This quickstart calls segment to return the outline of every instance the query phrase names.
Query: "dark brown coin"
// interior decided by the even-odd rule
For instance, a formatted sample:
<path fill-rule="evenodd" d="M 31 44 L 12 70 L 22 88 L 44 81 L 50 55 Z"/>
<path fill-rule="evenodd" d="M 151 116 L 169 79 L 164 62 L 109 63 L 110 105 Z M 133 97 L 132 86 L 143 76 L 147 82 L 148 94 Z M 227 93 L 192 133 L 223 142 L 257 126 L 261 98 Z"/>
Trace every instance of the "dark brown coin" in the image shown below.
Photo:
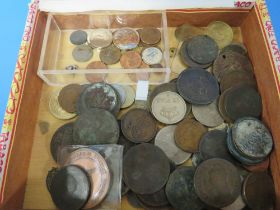
<path fill-rule="evenodd" d="M 245 46 L 241 43 L 232 43 L 222 49 L 220 53 L 221 54 L 227 52 L 235 52 L 243 55 L 247 55 L 247 50 Z"/>
<path fill-rule="evenodd" d="M 123 53 L 120 59 L 120 63 L 123 68 L 128 69 L 135 69 L 141 66 L 142 62 L 141 56 L 138 52 L 134 51 L 128 51 Z"/>
<path fill-rule="evenodd" d="M 106 74 L 94 73 L 94 72 L 91 74 L 85 74 L 86 79 L 90 82 L 93 83 L 98 82 L 100 82 L 104 81 Z M 89 63 L 86 68 L 89 69 L 107 69 L 107 66 L 103 63 L 100 61 L 94 61 L 90 63 Z"/>
<path fill-rule="evenodd" d="M 72 113 L 76 112 L 76 106 L 78 98 L 80 95 L 82 91 L 82 87 L 78 84 L 71 84 L 62 88 L 60 92 L 59 91 L 58 99 L 59 105 L 66 111 Z"/>
<path fill-rule="evenodd" d="M 165 206 L 169 204 L 169 203 L 166 196 L 165 192 L 165 188 L 163 188 L 157 192 L 153 193 L 154 194 L 149 194 L 137 195 L 137 196 L 141 202 L 148 206 L 155 207 Z"/>
<path fill-rule="evenodd" d="M 106 64 L 109 65 L 115 64 L 116 63 L 120 60 L 121 54 L 121 53 L 120 49 L 113 45 L 111 45 L 107 47 L 101 49 L 99 56 L 101 61 Z"/>
<path fill-rule="evenodd" d="M 247 176 L 244 181 L 242 191 L 244 200 L 251 209 L 256 210 L 268 210 L 273 209 L 274 203 L 276 198 L 275 193 L 273 181 L 271 177 L 266 173 L 268 172 L 255 172 L 257 173 L 252 173 Z"/>
<path fill-rule="evenodd" d="M 234 202 L 240 194 L 241 188 L 241 180 L 238 171 L 234 165 L 227 161 L 222 159 L 215 158 L 204 161 L 197 168 L 194 177 L 194 184 L 196 192 L 198 196 L 202 201 L 211 206 L 218 208 L 222 208 L 227 206 Z"/>
<path fill-rule="evenodd" d="M 229 89 L 225 90 L 219 98 L 219 101 L 218 106 L 219 112 L 224 120 L 227 122 L 231 122 L 231 121 L 226 112 L 224 102 L 225 97 Z"/>
<path fill-rule="evenodd" d="M 148 45 L 153 45 L 158 43 L 161 39 L 161 33 L 159 29 L 152 27 L 146 27 L 142 29 L 141 28 L 140 34 L 140 38 L 142 42 Z"/>
<path fill-rule="evenodd" d="M 175 209 L 180 210 L 200 210 L 204 209 L 204 205 L 205 206 L 195 193 L 194 184 L 194 179 L 195 169 L 192 167 L 187 167 L 183 166 L 178 168 L 177 168 L 170 176 L 167 183 L 165 191 L 168 199 L 170 203 Z"/>
<path fill-rule="evenodd" d="M 155 136 L 157 132 L 157 127 L 156 122 L 152 116 L 149 112 L 143 109 L 136 108 L 128 111 L 123 117 L 121 121 L 121 128 L 124 135 L 127 139 L 133 142 L 138 143 L 148 142 L 152 140 Z"/>
<path fill-rule="evenodd" d="M 144 143 L 133 147 L 128 151 L 124 157 L 123 164 L 123 177 L 126 184 L 132 191 L 138 194 L 151 194 L 156 192 L 160 190 L 166 183 L 168 179 L 170 171 L 170 164 L 168 159 L 162 150 L 155 146 L 151 144 Z"/>
<path fill-rule="evenodd" d="M 132 147 L 136 145 L 136 144 L 128 140 L 122 135 L 120 135 L 118 142 L 118 144 L 123 146 L 124 147 L 123 150 L 123 155 L 125 155 L 128 150 Z"/>

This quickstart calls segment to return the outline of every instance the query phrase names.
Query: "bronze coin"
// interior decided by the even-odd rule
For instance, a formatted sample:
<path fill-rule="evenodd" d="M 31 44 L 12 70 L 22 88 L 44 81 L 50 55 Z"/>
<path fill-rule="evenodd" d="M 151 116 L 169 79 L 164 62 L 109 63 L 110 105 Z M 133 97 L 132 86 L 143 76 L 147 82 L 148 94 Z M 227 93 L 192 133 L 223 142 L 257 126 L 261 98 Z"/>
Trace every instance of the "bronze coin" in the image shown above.
<path fill-rule="evenodd" d="M 106 74 L 96 73 L 93 72 L 92 74 L 85 74 L 86 79 L 91 83 L 100 82 L 104 81 Z M 89 63 L 86 68 L 89 69 L 107 69 L 107 65 L 106 65 L 100 61 L 94 61 L 90 63 Z"/>
<path fill-rule="evenodd" d="M 273 181 L 271 177 L 266 173 L 268 172 L 255 172 L 257 173 L 252 173 L 247 176 L 244 181 L 242 191 L 243 197 L 246 203 L 251 209 L 256 210 L 268 210 L 273 209 L 274 203 L 276 198 Z"/>
<path fill-rule="evenodd" d="M 128 51 L 123 53 L 120 59 L 120 63 L 123 68 L 128 69 L 135 69 L 141 66 L 142 62 L 141 56 L 138 52 L 134 51 Z"/>
<path fill-rule="evenodd" d="M 136 108 L 130 110 L 122 117 L 121 122 L 121 129 L 125 137 L 129 140 L 133 142 L 138 143 L 148 142 L 152 140 L 155 136 L 157 132 L 157 127 L 156 122 L 152 116 L 149 112 L 143 109 Z"/>
<path fill-rule="evenodd" d="M 166 196 L 165 192 L 165 188 L 162 188 L 162 189 L 152 194 L 146 194 L 140 195 L 142 194 L 137 194 L 137 196 L 141 202 L 148 206 L 155 207 L 165 206 L 169 204 L 169 203 Z"/>
<path fill-rule="evenodd" d="M 120 59 L 121 55 L 121 51 L 115 46 L 113 45 L 111 45 L 107 47 L 101 49 L 99 56 L 101 61 L 106 64 L 109 65 L 111 65 L 117 63 Z"/>
<path fill-rule="evenodd" d="M 176 145 L 183 150 L 191 153 L 198 152 L 199 148 L 199 144 L 202 136 L 207 132 L 207 128 L 195 120 L 193 119 L 185 119 L 179 123 L 176 127 L 174 136 Z"/>
<path fill-rule="evenodd" d="M 240 194 L 241 188 L 241 180 L 240 175 L 238 171 L 234 165 L 227 161 L 222 159 L 214 158 L 205 161 L 200 164 L 197 168 L 194 177 L 194 182 L 195 190 L 198 196 L 202 201 L 211 206 L 218 208 L 222 208 L 227 206 L 234 202 Z"/>
<path fill-rule="evenodd" d="M 142 42 L 148 45 L 153 45 L 158 43 L 161 39 L 161 33 L 159 29 L 152 27 L 145 27 L 141 29 L 140 34 L 140 38 Z"/>
<path fill-rule="evenodd" d="M 59 91 L 58 99 L 59 105 L 66 111 L 70 113 L 72 113 L 76 112 L 76 105 L 79 97 L 82 91 L 82 87 L 78 84 L 71 84 L 62 88 L 60 92 Z"/>

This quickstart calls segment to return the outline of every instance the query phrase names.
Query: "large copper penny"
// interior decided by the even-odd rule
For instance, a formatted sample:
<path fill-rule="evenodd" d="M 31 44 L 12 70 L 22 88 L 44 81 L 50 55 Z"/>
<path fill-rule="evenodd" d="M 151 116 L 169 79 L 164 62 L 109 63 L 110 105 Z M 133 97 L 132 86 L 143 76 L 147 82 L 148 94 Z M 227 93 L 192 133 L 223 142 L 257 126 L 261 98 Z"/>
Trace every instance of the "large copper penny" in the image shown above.
<path fill-rule="evenodd" d="M 120 59 L 120 63 L 123 68 L 128 69 L 135 69 L 139 67 L 142 63 L 141 55 L 138 52 L 134 51 L 128 51 L 124 53 L 123 53 Z"/>
<path fill-rule="evenodd" d="M 106 74 L 98 73 L 93 72 L 92 74 L 85 74 L 86 79 L 90 82 L 93 83 L 97 82 L 101 82 L 104 81 Z M 107 69 L 107 65 L 106 65 L 100 61 L 94 61 L 90 63 L 89 63 L 86 68 L 89 69 Z"/>
<path fill-rule="evenodd" d="M 140 40 L 139 35 L 137 31 L 131 28 L 122 28 L 120 29 L 119 29 L 113 33 L 113 42 L 115 46 L 122 50 L 129 50 L 137 47 L 138 44 Z"/>
<path fill-rule="evenodd" d="M 143 109 L 135 108 L 137 109 L 132 109 L 130 110 L 122 117 L 121 122 L 121 128 L 124 135 L 127 139 L 133 142 L 138 143 L 147 142 L 152 140 L 155 136 L 157 131 L 157 127 L 156 122 L 153 118 L 149 112 Z"/>
<path fill-rule="evenodd" d="M 109 189 L 110 183 L 110 172 L 107 164 L 103 157 L 99 154 L 99 153 L 87 148 L 83 148 L 76 150 L 70 154 L 67 158 L 65 165 L 77 165 L 83 168 L 88 174 L 90 178 L 91 182 L 91 192 L 88 200 L 86 204 L 83 208 L 86 209 L 92 208 L 99 204 L 105 197 Z"/>
<path fill-rule="evenodd" d="M 161 39 L 161 33 L 159 29 L 152 27 L 144 27 L 146 28 L 142 28 L 140 32 L 140 38 L 143 43 L 150 45 L 154 45 L 158 43 Z"/>
<path fill-rule="evenodd" d="M 107 47 L 101 49 L 99 56 L 100 60 L 104 63 L 108 65 L 116 64 L 120 59 L 121 55 L 121 51 L 115 46 L 113 45 L 111 45 Z"/>
<path fill-rule="evenodd" d="M 194 177 L 194 184 L 195 190 L 198 196 L 202 201 L 211 206 L 218 208 L 222 208 L 227 206 L 234 202 L 240 194 L 241 188 L 241 179 L 237 169 L 234 165 L 227 161 L 222 159 L 215 158 L 204 161 L 197 168 Z"/>
<path fill-rule="evenodd" d="M 198 151 L 199 144 L 202 136 L 207 132 L 207 128 L 205 127 L 194 119 L 185 119 L 179 123 L 176 128 L 174 136 L 176 145 L 183 150 L 187 152 L 193 153 Z"/>

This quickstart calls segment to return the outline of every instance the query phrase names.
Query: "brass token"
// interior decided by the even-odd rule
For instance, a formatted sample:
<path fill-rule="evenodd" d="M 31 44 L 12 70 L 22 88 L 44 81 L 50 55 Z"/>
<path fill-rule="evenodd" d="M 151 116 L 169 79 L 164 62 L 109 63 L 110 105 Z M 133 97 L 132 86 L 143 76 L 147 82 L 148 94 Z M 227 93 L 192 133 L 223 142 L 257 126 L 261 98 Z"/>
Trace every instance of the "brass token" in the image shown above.
<path fill-rule="evenodd" d="M 142 28 L 140 32 L 140 38 L 142 42 L 149 45 L 153 45 L 158 43 L 159 41 L 160 43 L 161 37 L 161 33 L 159 29 L 152 27 L 144 27 L 146 28 Z"/>
<path fill-rule="evenodd" d="M 85 74 L 86 79 L 90 82 L 92 83 L 99 82 L 100 82 L 104 81 L 106 74 L 94 73 L 90 74 Z M 100 61 L 94 61 L 90 63 L 89 63 L 86 68 L 89 69 L 107 69 L 107 66 L 103 63 Z"/>
<path fill-rule="evenodd" d="M 202 136 L 207 132 L 207 128 L 195 120 L 193 119 L 185 119 L 179 123 L 176 128 L 174 136 L 176 145 L 183 150 L 191 153 L 198 152 L 199 144 Z"/>
<path fill-rule="evenodd" d="M 121 108 L 126 108 L 132 105 L 135 99 L 135 93 L 134 89 L 131 86 L 125 85 L 123 87 L 125 91 L 126 95 L 125 101 L 122 105 Z"/>
<path fill-rule="evenodd" d="M 62 88 L 59 93 L 58 97 L 58 101 L 61 107 L 68 112 L 72 113 L 76 112 L 76 106 L 78 98 L 80 95 L 82 91 L 82 86 L 81 86 L 78 84 L 71 84 Z"/>
<path fill-rule="evenodd" d="M 109 65 L 111 65 L 117 63 L 120 59 L 121 55 L 121 51 L 115 46 L 113 45 L 111 45 L 107 47 L 101 49 L 99 56 L 101 61 L 106 64 Z"/>
<path fill-rule="evenodd" d="M 176 37 L 178 41 L 183 41 L 191 38 L 195 36 L 204 34 L 205 33 L 204 29 L 190 25 L 186 23 L 176 28 L 175 33 L 175 37 Z"/>
<path fill-rule="evenodd" d="M 128 69 L 135 69 L 139 67 L 142 63 L 141 55 L 137 52 L 133 51 L 128 51 L 124 53 L 123 53 L 120 59 L 120 63 L 123 68 Z"/>

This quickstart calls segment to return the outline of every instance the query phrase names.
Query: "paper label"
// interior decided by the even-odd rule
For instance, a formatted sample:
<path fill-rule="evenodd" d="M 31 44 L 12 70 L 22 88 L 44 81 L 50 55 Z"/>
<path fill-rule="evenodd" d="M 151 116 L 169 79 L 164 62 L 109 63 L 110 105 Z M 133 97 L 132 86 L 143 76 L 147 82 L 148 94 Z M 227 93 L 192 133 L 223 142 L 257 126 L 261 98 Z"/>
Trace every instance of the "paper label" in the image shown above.
<path fill-rule="evenodd" d="M 246 9 L 251 9 L 255 4 L 256 3 L 255 0 L 250 1 L 246 1 L 238 0 L 234 2 L 234 6 L 237 8 Z"/>
<path fill-rule="evenodd" d="M 149 81 L 145 81 L 139 80 L 137 84 L 136 95 L 135 101 L 136 100 L 140 100 L 144 101 L 147 100 L 148 94 L 149 85 Z"/>

